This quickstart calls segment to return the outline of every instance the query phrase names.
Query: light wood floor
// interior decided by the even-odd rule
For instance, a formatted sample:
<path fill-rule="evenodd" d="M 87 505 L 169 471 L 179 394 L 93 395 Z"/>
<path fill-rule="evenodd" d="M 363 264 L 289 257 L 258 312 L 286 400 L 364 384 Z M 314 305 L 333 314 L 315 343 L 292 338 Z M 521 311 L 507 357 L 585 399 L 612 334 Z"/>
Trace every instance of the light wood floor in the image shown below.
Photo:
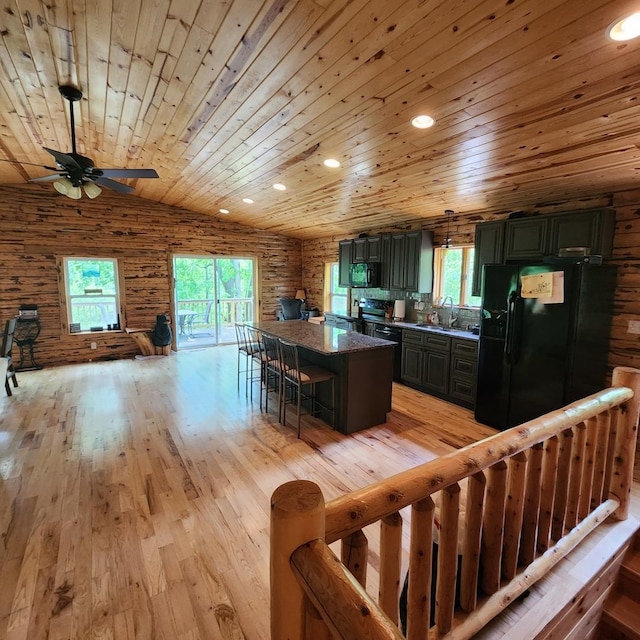
<path fill-rule="evenodd" d="M 272 413 L 265 415 L 236 388 L 236 347 L 221 347 L 156 358 L 86 364 L 18 374 L 20 387 L 12 398 L 0 398 L 0 640 L 97 638 L 266 640 L 269 636 L 268 583 L 269 503 L 272 490 L 285 481 L 302 478 L 315 480 L 329 499 L 493 433 L 492 429 L 476 424 L 471 412 L 395 384 L 393 406 L 388 423 L 350 436 L 339 435 L 315 420 L 303 420 L 303 440 L 296 440 L 293 426 L 281 427 Z"/>

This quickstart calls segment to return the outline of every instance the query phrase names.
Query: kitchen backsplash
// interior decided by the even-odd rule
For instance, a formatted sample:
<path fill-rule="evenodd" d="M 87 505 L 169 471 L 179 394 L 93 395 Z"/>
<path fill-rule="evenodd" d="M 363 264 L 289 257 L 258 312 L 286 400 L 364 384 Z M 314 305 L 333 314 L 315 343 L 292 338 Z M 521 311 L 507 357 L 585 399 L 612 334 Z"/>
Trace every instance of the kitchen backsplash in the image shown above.
<path fill-rule="evenodd" d="M 438 314 L 439 323 L 445 325 L 449 324 L 450 311 L 448 305 L 442 306 L 432 303 L 431 294 L 408 294 L 404 291 L 392 291 L 377 289 L 357 289 L 357 294 L 353 295 L 356 290 L 352 290 L 352 315 L 358 315 L 358 304 L 361 298 L 373 298 L 385 300 L 405 300 L 405 322 L 428 322 L 434 311 Z M 466 329 L 479 322 L 480 316 L 480 310 L 476 308 L 459 308 L 454 306 L 454 314 L 456 318 L 454 326 L 459 328 Z"/>

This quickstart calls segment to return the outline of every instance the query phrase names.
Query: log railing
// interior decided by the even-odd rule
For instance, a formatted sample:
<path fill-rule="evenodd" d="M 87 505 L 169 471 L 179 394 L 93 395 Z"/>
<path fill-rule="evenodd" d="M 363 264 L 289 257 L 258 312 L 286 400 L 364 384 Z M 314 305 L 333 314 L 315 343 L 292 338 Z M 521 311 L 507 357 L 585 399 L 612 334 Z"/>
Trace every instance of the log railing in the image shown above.
<path fill-rule="evenodd" d="M 404 638 L 398 626 L 398 604 L 402 579 L 402 509 L 409 510 L 410 529 L 407 612 L 407 637 L 411 640 L 419 638 L 470 638 L 547 572 L 606 518 L 627 518 L 640 406 L 640 371 L 623 367 L 615 369 L 612 387 L 536 419 L 326 503 L 318 486 L 308 481 L 294 481 L 278 487 L 272 497 L 271 544 L 271 640 Z M 378 598 L 367 594 L 368 542 L 362 528 L 380 522 Z M 434 522 L 438 510 L 438 561 L 433 564 Z M 327 546 L 339 540 L 341 545 L 341 560 Z"/>

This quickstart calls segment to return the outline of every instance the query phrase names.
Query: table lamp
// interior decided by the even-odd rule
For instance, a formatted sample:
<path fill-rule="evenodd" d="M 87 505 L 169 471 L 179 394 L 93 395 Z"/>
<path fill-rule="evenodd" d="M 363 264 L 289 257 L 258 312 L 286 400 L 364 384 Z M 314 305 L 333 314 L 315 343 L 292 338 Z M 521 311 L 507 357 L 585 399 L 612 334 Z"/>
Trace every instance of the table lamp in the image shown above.
<path fill-rule="evenodd" d="M 298 299 L 302 301 L 301 307 L 301 311 L 306 309 L 305 308 L 306 292 L 304 289 L 298 289 L 295 295 L 295 299 Z"/>

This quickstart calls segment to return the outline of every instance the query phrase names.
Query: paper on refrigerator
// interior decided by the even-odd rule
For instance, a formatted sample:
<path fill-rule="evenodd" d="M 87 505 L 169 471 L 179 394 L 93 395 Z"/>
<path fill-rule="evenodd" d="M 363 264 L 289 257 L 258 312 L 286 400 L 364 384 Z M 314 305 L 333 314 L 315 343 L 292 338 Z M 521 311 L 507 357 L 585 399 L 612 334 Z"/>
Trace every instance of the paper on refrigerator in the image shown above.
<path fill-rule="evenodd" d="M 535 298 L 544 304 L 558 304 L 564 302 L 564 271 L 550 272 L 521 276 L 521 298 Z"/>

